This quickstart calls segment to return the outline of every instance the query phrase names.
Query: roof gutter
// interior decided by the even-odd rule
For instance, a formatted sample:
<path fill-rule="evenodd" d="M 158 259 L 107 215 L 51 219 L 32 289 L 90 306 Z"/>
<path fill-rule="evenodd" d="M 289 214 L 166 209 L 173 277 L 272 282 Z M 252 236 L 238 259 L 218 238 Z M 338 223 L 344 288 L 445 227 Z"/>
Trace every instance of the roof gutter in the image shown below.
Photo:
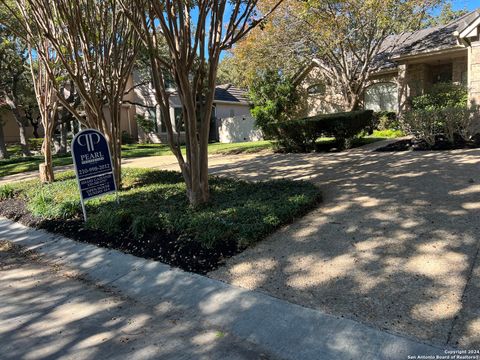
<path fill-rule="evenodd" d="M 441 49 L 434 51 L 419 53 L 418 54 L 406 55 L 396 57 L 392 57 L 391 60 L 396 62 L 400 62 L 405 60 L 409 60 L 420 59 L 424 57 L 426 57 L 434 55 L 440 55 L 447 54 L 464 52 L 467 48 L 464 46 L 460 45 L 452 48 L 442 49 Z"/>
<path fill-rule="evenodd" d="M 233 105 L 231 104 L 238 105 L 244 105 L 248 106 L 251 104 L 247 102 L 233 101 L 218 100 L 214 100 L 214 103 L 221 104 L 226 104 Z"/>

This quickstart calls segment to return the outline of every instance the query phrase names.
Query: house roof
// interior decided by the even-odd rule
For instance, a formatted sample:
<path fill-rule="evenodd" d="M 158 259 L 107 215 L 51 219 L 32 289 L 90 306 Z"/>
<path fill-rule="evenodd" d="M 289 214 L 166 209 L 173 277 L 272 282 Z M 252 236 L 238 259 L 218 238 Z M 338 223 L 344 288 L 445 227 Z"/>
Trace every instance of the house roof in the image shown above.
<path fill-rule="evenodd" d="M 397 68 L 397 60 L 411 56 L 427 54 L 440 51 L 465 48 L 459 41 L 458 35 L 475 21 L 480 18 L 480 13 L 477 9 L 445 25 L 441 25 L 420 30 L 413 32 L 408 32 L 396 35 L 389 36 L 385 41 L 380 52 L 375 61 L 377 62 L 377 71 L 393 69 Z"/>
<path fill-rule="evenodd" d="M 242 104 L 248 105 L 249 103 L 247 96 L 247 92 L 244 90 L 236 87 L 231 84 L 223 84 L 225 85 L 220 85 L 215 88 L 215 94 L 214 101 L 219 102 L 226 102 Z"/>
<path fill-rule="evenodd" d="M 386 50 L 390 49 L 390 58 L 394 60 L 402 57 L 429 53 L 444 50 L 463 47 L 459 42 L 457 37 L 459 33 L 480 16 L 477 11 L 473 11 L 453 21 L 448 24 L 419 30 L 414 32 L 404 33 L 398 35 L 394 35 L 387 38 L 384 46 Z"/>

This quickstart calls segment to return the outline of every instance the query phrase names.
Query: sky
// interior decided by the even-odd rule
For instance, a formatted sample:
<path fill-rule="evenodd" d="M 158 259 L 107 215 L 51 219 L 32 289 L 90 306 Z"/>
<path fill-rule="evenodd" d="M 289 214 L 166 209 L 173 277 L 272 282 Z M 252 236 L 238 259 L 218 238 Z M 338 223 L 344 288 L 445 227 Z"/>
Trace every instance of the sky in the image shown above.
<path fill-rule="evenodd" d="M 477 0 L 460 0 L 456 1 L 453 1 L 453 5 L 454 9 L 458 10 L 459 9 L 463 9 L 465 8 L 469 10 L 474 10 L 478 8 L 480 8 L 480 2 Z"/>

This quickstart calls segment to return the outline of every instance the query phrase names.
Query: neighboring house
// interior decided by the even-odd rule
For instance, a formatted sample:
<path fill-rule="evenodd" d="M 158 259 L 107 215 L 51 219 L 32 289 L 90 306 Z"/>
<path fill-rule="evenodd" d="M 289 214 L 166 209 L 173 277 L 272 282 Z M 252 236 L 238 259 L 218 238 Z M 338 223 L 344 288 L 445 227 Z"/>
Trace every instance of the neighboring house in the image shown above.
<path fill-rule="evenodd" d="M 246 97 L 246 92 L 227 83 L 226 85 L 216 86 L 212 116 L 212 125 L 210 131 L 210 139 L 214 141 L 227 142 L 234 142 L 251 141 L 262 138 L 254 127 L 254 120 L 250 113 L 250 105 Z M 124 103 L 134 107 L 133 113 L 154 122 L 154 132 L 146 133 L 135 125 L 129 126 L 138 130 L 131 132 L 132 136 L 142 141 L 150 141 L 156 143 L 165 143 L 167 139 L 167 130 L 160 113 L 160 109 L 155 98 L 155 91 L 151 82 L 142 80 L 139 72 L 133 72 L 131 84 L 133 91 L 129 91 Z M 169 90 L 170 94 L 170 115 L 173 122 L 174 137 L 182 142 L 186 139 L 181 119 L 182 115 L 182 105 L 173 85 Z"/>
<path fill-rule="evenodd" d="M 3 131 L 6 144 L 19 143 L 20 141 L 19 127 L 16 122 L 12 111 L 6 108 L 0 109 L 0 125 L 3 125 Z M 32 138 L 34 133 L 34 128 L 29 123 L 25 128 L 27 138 Z M 39 136 L 43 136 L 43 129 L 40 123 L 38 130 Z"/>
<path fill-rule="evenodd" d="M 397 111 L 402 112 L 408 108 L 409 100 L 413 97 L 424 94 L 433 84 L 440 82 L 449 82 L 467 85 L 470 101 L 480 105 L 480 11 L 474 11 L 448 24 L 420 30 L 387 38 L 384 48 L 390 50 L 381 54 L 378 67 L 371 78 L 369 84 L 364 93 L 363 102 L 364 108 L 379 111 Z M 318 68 L 313 67 L 308 77 L 303 81 L 309 95 L 309 101 L 308 108 L 311 115 L 320 113 L 340 111 L 344 110 L 343 100 L 332 86 L 325 85 L 324 81 L 314 81 L 320 77 Z"/>

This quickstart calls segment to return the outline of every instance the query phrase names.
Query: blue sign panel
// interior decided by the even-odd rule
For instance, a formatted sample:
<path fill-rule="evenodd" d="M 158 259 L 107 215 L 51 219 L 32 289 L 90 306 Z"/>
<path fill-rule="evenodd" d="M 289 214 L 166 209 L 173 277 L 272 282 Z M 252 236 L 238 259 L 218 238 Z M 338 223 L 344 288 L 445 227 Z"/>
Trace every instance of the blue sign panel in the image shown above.
<path fill-rule="evenodd" d="M 109 148 L 106 140 L 103 134 L 96 130 L 90 129 L 82 131 L 75 136 L 72 142 L 72 153 L 83 205 L 83 201 L 92 198 L 116 191 L 116 186 L 113 173 L 113 168 Z"/>

